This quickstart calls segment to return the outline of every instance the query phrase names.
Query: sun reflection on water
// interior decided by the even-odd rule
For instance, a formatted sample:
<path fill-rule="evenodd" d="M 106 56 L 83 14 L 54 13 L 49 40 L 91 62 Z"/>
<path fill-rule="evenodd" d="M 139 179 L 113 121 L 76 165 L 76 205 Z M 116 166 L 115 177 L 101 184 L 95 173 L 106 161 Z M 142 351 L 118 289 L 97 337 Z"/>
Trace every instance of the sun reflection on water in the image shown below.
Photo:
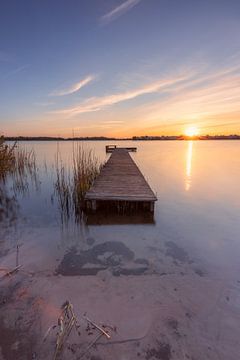
<path fill-rule="evenodd" d="M 192 161 L 193 145 L 193 141 L 189 141 L 188 146 L 187 154 L 186 169 L 186 173 L 185 190 L 188 191 L 189 191 L 191 186 L 191 181 L 192 165 Z"/>

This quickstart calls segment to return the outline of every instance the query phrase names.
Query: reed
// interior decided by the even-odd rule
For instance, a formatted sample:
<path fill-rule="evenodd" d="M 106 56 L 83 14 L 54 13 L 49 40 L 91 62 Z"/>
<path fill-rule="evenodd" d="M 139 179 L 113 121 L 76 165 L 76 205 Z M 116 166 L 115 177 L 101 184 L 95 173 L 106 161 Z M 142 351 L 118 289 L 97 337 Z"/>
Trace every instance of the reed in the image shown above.
<path fill-rule="evenodd" d="M 72 187 L 72 191 L 73 203 L 77 214 L 80 209 L 84 208 L 84 198 L 86 193 L 89 189 L 98 175 L 100 171 L 101 165 L 95 155 L 92 149 L 85 149 L 82 144 L 78 144 L 73 146 L 73 172 Z"/>
<path fill-rule="evenodd" d="M 72 154 L 69 167 L 63 164 L 59 150 L 56 157 L 56 175 L 55 190 L 61 212 L 61 219 L 67 221 L 73 213 L 76 221 L 82 220 L 81 219 L 84 208 L 84 198 L 86 193 L 89 189 L 98 175 L 102 166 L 92 149 L 85 148 L 82 144 L 77 143 L 73 143 Z"/>
<path fill-rule="evenodd" d="M 15 172 L 17 172 L 19 176 L 23 176 L 29 174 L 33 177 L 36 173 L 36 168 L 37 170 L 36 163 L 36 156 L 34 151 L 32 150 L 28 151 L 27 149 L 23 148 L 16 147 L 14 152 L 15 162 Z"/>
<path fill-rule="evenodd" d="M 29 183 L 28 179 L 30 178 L 32 184 L 35 184 L 36 188 L 38 187 L 37 174 L 36 156 L 34 151 L 30 149 L 30 151 L 25 148 L 20 147 L 16 146 L 14 152 L 14 169 L 12 173 L 13 185 L 14 191 L 20 193 L 24 194 L 28 191 Z"/>
<path fill-rule="evenodd" d="M 66 222 L 69 218 L 71 213 L 72 208 L 71 195 L 71 184 L 69 175 L 69 171 L 65 168 L 62 162 L 60 154 L 58 149 L 58 151 L 56 157 L 56 175 L 55 188 L 55 192 L 57 196 L 61 214 L 61 218 L 62 222 Z"/>
<path fill-rule="evenodd" d="M 27 149 L 17 146 L 17 143 L 11 146 L 6 144 L 2 135 L 0 138 L 0 180 L 6 179 L 7 175 L 13 175 L 18 178 L 22 178 L 28 175 L 35 176 L 37 171 L 36 160 L 36 156 L 33 150 L 28 151 Z"/>
<path fill-rule="evenodd" d="M 15 144 L 12 146 L 6 145 L 4 141 L 4 137 L 2 135 L 0 138 L 0 180 L 3 181 L 6 179 L 7 174 L 8 174 L 14 170 L 15 160 L 15 155 L 14 153 L 16 144 Z"/>
<path fill-rule="evenodd" d="M 29 151 L 16 143 L 12 145 L 6 144 L 3 136 L 0 136 L 0 217 L 1 227 L 3 227 L 2 223 L 8 224 L 13 222 L 17 219 L 18 207 L 17 194 L 25 195 L 29 189 L 29 179 L 33 185 L 34 184 L 37 190 L 39 184 L 38 179 L 38 170 L 36 164 L 36 156 L 33 150 Z"/>

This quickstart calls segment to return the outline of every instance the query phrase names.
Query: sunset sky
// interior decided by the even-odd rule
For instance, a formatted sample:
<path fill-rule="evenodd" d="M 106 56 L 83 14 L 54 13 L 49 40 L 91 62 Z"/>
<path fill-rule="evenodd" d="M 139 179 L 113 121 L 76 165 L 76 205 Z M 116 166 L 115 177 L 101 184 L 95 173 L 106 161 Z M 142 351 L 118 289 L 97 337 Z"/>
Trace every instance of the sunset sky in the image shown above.
<path fill-rule="evenodd" d="M 240 134 L 240 0 L 51 0 L 9 0 L 0 3 L 0 133 L 10 136 L 29 135 L 72 136 L 73 131 L 76 136 L 89 136 L 176 135 L 184 133 L 194 126 L 200 134 Z"/>

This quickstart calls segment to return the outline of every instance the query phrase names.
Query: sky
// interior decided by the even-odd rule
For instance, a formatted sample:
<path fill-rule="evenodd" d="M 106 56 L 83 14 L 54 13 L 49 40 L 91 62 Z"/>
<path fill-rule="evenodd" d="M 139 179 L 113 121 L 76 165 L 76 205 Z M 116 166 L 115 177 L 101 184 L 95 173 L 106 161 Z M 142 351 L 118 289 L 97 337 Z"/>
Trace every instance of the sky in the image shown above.
<path fill-rule="evenodd" d="M 123 137 L 146 135 L 177 135 L 186 133 L 191 128 L 200 134 L 240 134 L 240 0 L 43 0 L 39 1 L 27 0 L 1 0 L 0 5 L 0 133 L 9 136 L 109 136 Z"/>

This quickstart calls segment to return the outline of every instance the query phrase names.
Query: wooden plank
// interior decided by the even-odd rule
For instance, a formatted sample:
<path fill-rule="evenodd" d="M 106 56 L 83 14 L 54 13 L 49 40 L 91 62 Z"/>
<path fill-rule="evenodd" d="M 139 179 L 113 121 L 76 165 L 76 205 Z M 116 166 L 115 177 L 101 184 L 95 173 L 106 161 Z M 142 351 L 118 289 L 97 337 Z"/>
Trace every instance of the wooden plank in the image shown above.
<path fill-rule="evenodd" d="M 126 149 L 118 148 L 114 150 L 109 159 L 101 171 L 100 174 L 90 189 L 86 194 L 85 199 L 88 200 L 113 201 L 130 201 L 153 202 L 157 200 L 155 195 Z"/>

